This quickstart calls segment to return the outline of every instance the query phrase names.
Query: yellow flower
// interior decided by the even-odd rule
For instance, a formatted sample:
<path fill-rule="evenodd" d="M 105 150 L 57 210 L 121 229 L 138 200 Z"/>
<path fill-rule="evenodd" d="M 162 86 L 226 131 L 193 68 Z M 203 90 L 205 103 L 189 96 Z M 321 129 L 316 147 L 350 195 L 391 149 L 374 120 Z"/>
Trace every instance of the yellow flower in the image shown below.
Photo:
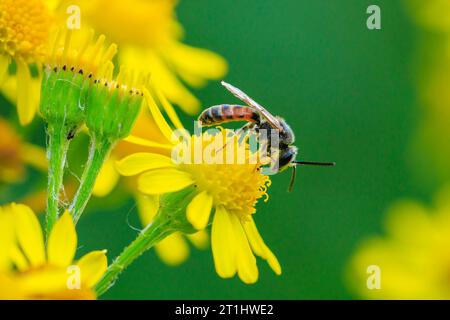
<path fill-rule="evenodd" d="M 83 21 L 98 32 L 105 34 L 121 48 L 118 56 L 119 62 L 137 70 L 152 74 L 152 78 L 163 90 L 168 99 L 178 105 L 188 113 L 193 114 L 199 111 L 200 104 L 197 98 L 185 87 L 184 83 L 194 87 L 201 87 L 210 79 L 219 79 L 227 72 L 227 65 L 224 59 L 218 55 L 208 50 L 192 47 L 182 43 L 183 28 L 176 20 L 174 12 L 176 1 L 172 0 L 82 0 L 78 1 L 67 1 L 66 4 L 76 4 L 80 6 Z"/>
<path fill-rule="evenodd" d="M 450 32 L 450 20 L 449 16 L 450 8 L 450 2 L 447 0 L 430 0 L 426 1 L 420 0 L 408 0 L 404 2 L 407 7 L 411 12 L 416 21 L 421 25 L 433 31 L 446 32 Z"/>
<path fill-rule="evenodd" d="M 93 251 L 83 256 L 78 261 L 73 261 L 77 246 L 77 235 L 70 215 L 67 211 L 55 224 L 45 248 L 43 236 L 40 224 L 33 211 L 27 206 L 13 203 L 0 208 L 0 299 L 90 299 L 95 298 L 95 293 L 91 290 L 106 270 L 107 264 L 106 251 Z"/>
<path fill-rule="evenodd" d="M 411 166 L 420 173 L 424 182 L 430 182 L 434 180 L 447 181 L 450 177 L 450 141 L 447 137 L 450 133 L 450 93 L 448 89 L 450 85 L 450 17 L 448 13 L 450 9 L 450 2 L 446 0 L 433 0 L 427 1 L 413 0 L 404 2 L 412 16 L 423 30 L 420 43 L 419 54 L 416 58 L 415 64 L 419 66 L 416 78 L 418 95 L 423 109 L 416 134 L 413 138 L 410 157 L 412 161 Z"/>
<path fill-rule="evenodd" d="M 47 162 L 45 152 L 44 150 L 37 146 L 24 142 L 19 135 L 9 123 L 5 120 L 0 118 L 0 131 L 2 134 L 2 138 L 0 141 L 0 181 L 9 183 L 18 181 L 24 178 L 25 170 L 25 165 L 30 165 L 40 170 L 45 171 L 47 170 Z"/>
<path fill-rule="evenodd" d="M 0 86 L 5 95 L 17 103 L 18 114 L 21 124 L 28 124 L 33 118 L 36 112 L 39 100 L 39 92 L 40 82 L 39 65 L 46 53 L 48 41 L 50 36 L 54 18 L 50 7 L 55 5 L 56 1 L 34 0 L 0 0 Z M 9 69 L 12 62 L 16 68 L 15 74 L 10 74 Z M 30 65 L 34 65 L 38 75 L 32 75 Z"/>
<path fill-rule="evenodd" d="M 255 205 L 261 197 L 267 196 L 266 192 L 270 182 L 268 177 L 260 173 L 261 164 L 244 163 L 210 164 L 205 162 L 193 163 L 174 163 L 170 157 L 160 154 L 140 152 L 128 156 L 118 162 L 117 167 L 120 173 L 125 176 L 138 176 L 138 187 L 141 192 L 152 197 L 181 190 L 191 186 L 195 186 L 196 194 L 186 209 L 186 218 L 198 231 L 206 228 L 210 220 L 211 211 L 214 207 L 215 212 L 212 222 L 212 249 L 216 270 L 219 276 L 226 278 L 233 277 L 236 273 L 244 283 L 255 283 L 258 278 L 258 269 L 256 263 L 255 254 L 266 260 L 276 274 L 281 274 L 281 268 L 276 257 L 265 244 L 257 229 L 252 216 L 256 212 Z M 212 136 L 206 133 L 201 136 L 192 136 L 186 149 L 194 148 L 200 139 L 201 153 L 207 149 Z M 237 149 L 240 144 L 233 136 L 230 140 L 231 146 Z M 170 127 L 161 128 L 167 137 L 172 137 Z"/>
<path fill-rule="evenodd" d="M 352 258 L 347 273 L 350 285 L 357 294 L 364 298 L 379 299 L 450 299 L 450 194 L 449 189 L 441 192 L 438 196 L 433 209 L 429 209 L 413 201 L 402 201 L 392 207 L 386 219 L 386 235 L 370 238 L 362 243 Z M 377 266 L 379 271 L 380 289 L 368 289 L 367 281 L 371 282 L 370 276 L 375 274 L 368 274 L 367 270 L 368 266 Z"/>

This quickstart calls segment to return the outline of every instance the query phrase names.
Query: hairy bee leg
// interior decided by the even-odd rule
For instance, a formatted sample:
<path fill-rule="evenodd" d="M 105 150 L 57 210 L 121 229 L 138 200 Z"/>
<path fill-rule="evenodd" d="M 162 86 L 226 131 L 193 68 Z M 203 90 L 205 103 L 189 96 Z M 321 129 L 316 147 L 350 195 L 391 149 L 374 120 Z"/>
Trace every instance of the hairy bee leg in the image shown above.
<path fill-rule="evenodd" d="M 292 170 L 292 172 L 290 181 L 288 189 L 288 192 L 292 192 L 295 182 L 296 178 L 296 166 L 294 163 L 292 166 L 291 164 Z"/>

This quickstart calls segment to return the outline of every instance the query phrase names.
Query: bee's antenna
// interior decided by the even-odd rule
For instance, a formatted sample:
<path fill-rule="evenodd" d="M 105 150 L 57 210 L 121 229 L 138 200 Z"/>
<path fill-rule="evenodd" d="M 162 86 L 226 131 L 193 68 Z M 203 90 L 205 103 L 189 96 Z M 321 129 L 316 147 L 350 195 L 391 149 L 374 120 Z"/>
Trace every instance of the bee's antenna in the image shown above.
<path fill-rule="evenodd" d="M 304 165 L 321 166 L 334 166 L 337 164 L 334 162 L 320 162 L 302 161 L 294 161 L 291 163 L 298 165 Z"/>
<path fill-rule="evenodd" d="M 292 168 L 292 172 L 290 181 L 288 189 L 288 192 L 291 192 L 293 189 L 295 183 L 296 173 L 296 166 L 299 165 L 303 165 L 322 166 L 334 166 L 337 164 L 334 162 L 321 162 L 301 161 L 293 161 L 291 166 Z"/>

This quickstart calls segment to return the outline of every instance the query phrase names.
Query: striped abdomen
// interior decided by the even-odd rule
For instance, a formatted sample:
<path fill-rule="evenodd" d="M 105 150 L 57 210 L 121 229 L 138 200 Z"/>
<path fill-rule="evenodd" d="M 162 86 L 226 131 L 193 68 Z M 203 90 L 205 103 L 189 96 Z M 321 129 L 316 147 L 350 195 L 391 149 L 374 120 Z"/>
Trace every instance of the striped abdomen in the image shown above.
<path fill-rule="evenodd" d="M 260 116 L 258 112 L 247 106 L 223 104 L 210 107 L 201 113 L 198 120 L 200 121 L 202 125 L 216 125 L 227 122 L 238 121 L 254 122 L 259 123 L 260 121 Z"/>

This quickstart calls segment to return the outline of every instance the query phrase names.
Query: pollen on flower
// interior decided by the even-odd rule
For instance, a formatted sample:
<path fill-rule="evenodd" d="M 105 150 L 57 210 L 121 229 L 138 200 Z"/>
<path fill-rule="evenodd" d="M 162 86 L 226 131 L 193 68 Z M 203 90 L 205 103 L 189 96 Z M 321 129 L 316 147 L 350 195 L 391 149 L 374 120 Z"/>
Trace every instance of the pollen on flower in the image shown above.
<path fill-rule="evenodd" d="M 197 186 L 201 190 L 205 190 L 213 196 L 214 206 L 223 206 L 229 213 L 233 213 L 245 220 L 250 215 L 256 212 L 255 206 L 258 200 L 262 197 L 268 197 L 267 192 L 270 182 L 269 176 L 262 175 L 258 169 L 258 165 L 243 164 L 207 164 L 199 165 L 194 164 L 190 165 L 183 165 L 184 169 L 192 174 Z"/>
<path fill-rule="evenodd" d="M 30 63 L 43 58 L 45 54 L 46 45 L 48 40 L 52 21 L 50 12 L 43 0 L 0 0 L 0 53 L 6 54 L 14 58 L 21 58 Z"/>

